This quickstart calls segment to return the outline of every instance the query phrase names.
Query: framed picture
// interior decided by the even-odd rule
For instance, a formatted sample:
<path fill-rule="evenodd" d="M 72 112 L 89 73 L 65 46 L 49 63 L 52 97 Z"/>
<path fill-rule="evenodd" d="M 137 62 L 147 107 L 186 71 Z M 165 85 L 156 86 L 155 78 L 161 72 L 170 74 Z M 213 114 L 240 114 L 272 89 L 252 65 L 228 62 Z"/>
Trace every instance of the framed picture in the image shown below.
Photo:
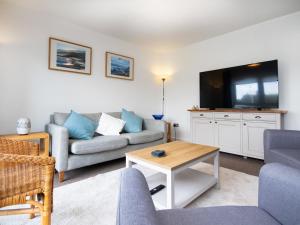
<path fill-rule="evenodd" d="M 133 80 L 134 78 L 134 59 L 130 57 L 109 52 L 106 52 L 106 77 L 124 79 L 129 80 Z"/>
<path fill-rule="evenodd" d="M 69 72 L 91 75 L 92 48 L 82 45 L 62 40 L 54 38 L 49 38 L 49 66 L 48 64 L 49 69 L 54 70 Z"/>

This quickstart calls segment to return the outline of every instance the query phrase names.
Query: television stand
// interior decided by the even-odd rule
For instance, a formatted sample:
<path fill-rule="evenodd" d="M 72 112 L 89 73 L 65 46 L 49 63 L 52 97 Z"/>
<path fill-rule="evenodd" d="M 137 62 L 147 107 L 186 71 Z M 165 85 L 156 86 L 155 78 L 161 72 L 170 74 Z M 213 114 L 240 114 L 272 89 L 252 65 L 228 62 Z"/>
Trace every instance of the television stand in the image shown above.
<path fill-rule="evenodd" d="M 251 157 L 260 159 L 264 159 L 263 133 L 265 129 L 283 129 L 283 118 L 287 111 L 278 109 L 259 109 L 261 110 L 255 109 L 218 109 L 212 110 L 206 109 L 190 110 L 190 125 L 192 142 L 200 144 L 220 147 L 220 151 L 247 157 Z"/>

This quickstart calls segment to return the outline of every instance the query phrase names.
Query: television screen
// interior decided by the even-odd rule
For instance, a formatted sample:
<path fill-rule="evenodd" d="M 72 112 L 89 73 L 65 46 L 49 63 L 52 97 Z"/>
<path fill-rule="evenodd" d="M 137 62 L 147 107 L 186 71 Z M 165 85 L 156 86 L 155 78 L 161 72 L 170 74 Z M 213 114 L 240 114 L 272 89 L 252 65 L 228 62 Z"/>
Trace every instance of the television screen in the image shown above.
<path fill-rule="evenodd" d="M 279 104 L 278 89 L 278 63 L 276 59 L 272 61 L 262 62 L 240 66 L 216 70 L 204 72 L 200 72 L 200 107 L 203 108 L 278 108 Z"/>

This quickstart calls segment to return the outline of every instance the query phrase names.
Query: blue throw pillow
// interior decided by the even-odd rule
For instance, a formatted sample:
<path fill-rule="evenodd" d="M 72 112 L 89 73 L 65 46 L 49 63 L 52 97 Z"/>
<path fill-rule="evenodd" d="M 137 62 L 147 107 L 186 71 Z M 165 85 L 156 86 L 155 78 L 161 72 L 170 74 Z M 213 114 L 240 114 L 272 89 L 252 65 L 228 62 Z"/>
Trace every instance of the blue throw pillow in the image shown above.
<path fill-rule="evenodd" d="M 126 122 L 124 127 L 124 131 L 128 133 L 137 133 L 142 131 L 143 119 L 135 114 L 135 113 L 127 111 L 128 110 L 122 109 L 121 118 L 123 120 Z"/>
<path fill-rule="evenodd" d="M 84 116 L 77 113 L 73 111 L 72 110 L 69 116 L 65 122 L 63 126 L 67 128 L 69 133 L 69 137 L 76 139 L 80 139 L 87 140 L 92 139 L 92 138 L 97 127 L 97 125 L 91 120 Z"/>

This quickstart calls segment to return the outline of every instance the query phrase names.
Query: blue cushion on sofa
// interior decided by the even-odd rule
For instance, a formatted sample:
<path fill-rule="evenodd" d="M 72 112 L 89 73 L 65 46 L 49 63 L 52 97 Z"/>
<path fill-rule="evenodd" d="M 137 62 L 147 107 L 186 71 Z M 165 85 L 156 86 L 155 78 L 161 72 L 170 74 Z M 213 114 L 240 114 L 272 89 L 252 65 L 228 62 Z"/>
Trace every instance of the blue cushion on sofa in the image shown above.
<path fill-rule="evenodd" d="M 77 113 L 73 111 L 72 110 L 69 116 L 65 122 L 64 125 L 68 130 L 70 138 L 80 139 L 87 140 L 92 139 L 92 138 L 97 127 L 97 125 L 91 120 L 84 116 Z"/>
<path fill-rule="evenodd" d="M 135 114 L 135 113 L 127 111 L 128 110 L 122 109 L 121 118 L 123 120 L 126 122 L 124 127 L 124 131 L 128 133 L 137 133 L 142 131 L 142 129 L 143 119 Z"/>

